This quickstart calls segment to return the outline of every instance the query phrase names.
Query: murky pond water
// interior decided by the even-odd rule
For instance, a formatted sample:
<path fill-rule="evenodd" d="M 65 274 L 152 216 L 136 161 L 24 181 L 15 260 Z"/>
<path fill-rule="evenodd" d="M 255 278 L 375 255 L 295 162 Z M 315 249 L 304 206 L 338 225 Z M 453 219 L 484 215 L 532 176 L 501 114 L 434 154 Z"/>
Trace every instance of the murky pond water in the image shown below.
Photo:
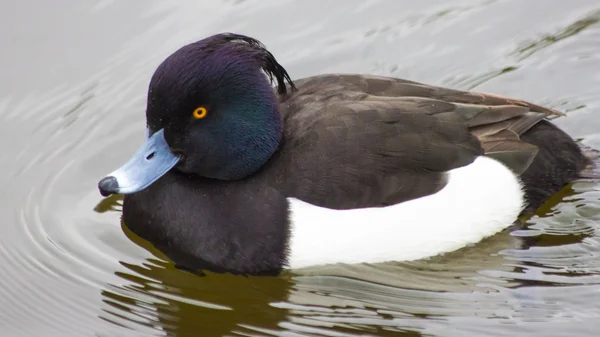
<path fill-rule="evenodd" d="M 521 228 L 512 228 L 471 247 L 423 262 L 323 267 L 278 277 L 242 277 L 209 273 L 203 277 L 182 273 L 120 224 L 120 198 L 101 199 L 96 187 L 98 179 L 124 161 L 143 142 L 145 97 L 148 81 L 159 61 L 183 44 L 220 31 L 233 31 L 257 37 L 267 45 L 294 78 L 325 72 L 355 72 L 391 75 L 428 83 L 512 95 L 569 112 L 555 122 L 588 145 L 600 148 L 600 3 L 596 0 L 550 1 L 545 0 L 379 1 L 372 0 L 320 1 L 275 1 L 241 0 L 168 2 L 155 0 L 112 1 L 22 0 L 0 4 L 0 139 L 1 187 L 0 266 L 0 336 L 272 336 L 394 336 L 399 334 L 437 336 L 574 336 L 596 336 L 600 327 L 600 184 L 577 183 L 564 190 Z"/>

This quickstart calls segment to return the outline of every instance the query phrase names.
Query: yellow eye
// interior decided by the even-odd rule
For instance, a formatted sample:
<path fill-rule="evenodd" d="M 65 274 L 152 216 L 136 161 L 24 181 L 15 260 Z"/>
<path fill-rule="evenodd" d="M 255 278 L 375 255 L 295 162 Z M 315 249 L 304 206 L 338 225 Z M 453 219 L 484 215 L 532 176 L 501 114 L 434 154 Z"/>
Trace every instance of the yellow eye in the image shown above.
<path fill-rule="evenodd" d="M 193 117 L 197 119 L 201 119 L 205 117 L 207 113 L 207 109 L 204 107 L 199 107 L 195 109 L 193 113 Z"/>

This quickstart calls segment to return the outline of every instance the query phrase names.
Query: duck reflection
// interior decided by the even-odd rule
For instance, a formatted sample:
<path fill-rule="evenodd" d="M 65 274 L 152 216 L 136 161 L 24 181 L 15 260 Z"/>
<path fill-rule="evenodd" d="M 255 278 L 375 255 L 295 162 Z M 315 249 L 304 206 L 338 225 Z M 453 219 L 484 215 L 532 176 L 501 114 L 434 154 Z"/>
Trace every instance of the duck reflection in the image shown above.
<path fill-rule="evenodd" d="M 125 285 L 118 286 L 110 285 L 102 292 L 103 300 L 110 307 L 101 317 L 118 325 L 124 325 L 123 320 L 153 328 L 170 336 L 220 336 L 241 333 L 245 335 L 258 335 L 251 330 L 277 331 L 279 322 L 285 320 L 286 312 L 270 304 L 284 300 L 291 285 L 289 278 L 283 277 L 248 277 L 206 272 L 200 275 L 178 269 L 161 254 L 123 226 L 123 230 L 130 239 L 155 255 L 158 259 L 148 259 L 143 264 L 120 263 L 130 272 L 116 272 L 118 276 L 127 281 Z"/>
<path fill-rule="evenodd" d="M 427 318 L 469 309 L 473 296 L 463 295 L 472 292 L 486 293 L 476 285 L 484 281 L 486 275 L 479 275 L 477 271 L 488 267 L 498 270 L 503 265 L 501 256 L 488 254 L 513 237 L 505 235 L 485 243 L 485 249 L 467 249 L 449 257 L 412 263 L 398 263 L 378 265 L 332 266 L 300 270 L 275 277 L 251 277 L 205 272 L 201 275 L 179 270 L 162 255 L 146 242 L 137 237 L 123 225 L 123 230 L 130 239 L 156 256 L 140 264 L 120 262 L 129 272 L 117 272 L 118 276 L 126 281 L 125 285 L 109 285 L 102 291 L 103 301 L 108 305 L 101 318 L 113 323 L 140 331 L 140 326 L 168 336 L 285 336 L 293 332 L 292 336 L 396 336 L 400 333 L 416 336 Z M 450 297 L 440 292 L 451 292 Z"/>

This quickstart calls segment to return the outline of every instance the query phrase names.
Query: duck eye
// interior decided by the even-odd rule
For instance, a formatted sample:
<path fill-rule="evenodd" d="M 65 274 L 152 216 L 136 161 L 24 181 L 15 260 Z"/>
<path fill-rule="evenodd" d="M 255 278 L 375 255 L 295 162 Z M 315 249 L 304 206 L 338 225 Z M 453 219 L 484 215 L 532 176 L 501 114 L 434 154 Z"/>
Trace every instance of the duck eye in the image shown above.
<path fill-rule="evenodd" d="M 206 108 L 201 106 L 201 107 L 196 108 L 193 113 L 193 117 L 197 119 L 201 119 L 205 117 L 207 113 L 207 109 Z"/>

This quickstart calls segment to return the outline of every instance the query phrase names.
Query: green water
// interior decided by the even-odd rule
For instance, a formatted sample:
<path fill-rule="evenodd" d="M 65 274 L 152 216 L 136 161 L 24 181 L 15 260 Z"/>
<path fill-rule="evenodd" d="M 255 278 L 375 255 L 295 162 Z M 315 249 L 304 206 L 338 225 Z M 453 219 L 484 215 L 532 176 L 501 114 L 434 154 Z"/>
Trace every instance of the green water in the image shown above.
<path fill-rule="evenodd" d="M 600 3 L 596 0 L 565 1 L 531 0 L 346 1 L 236 0 L 210 1 L 106 0 L 102 1 L 20 0 L 0 3 L 0 164 L 2 168 L 0 179 L 0 336 L 16 336 L 398 336 L 596 336 L 600 328 L 600 184 L 578 183 L 566 189 L 528 222 L 526 228 L 508 230 L 466 249 L 425 261 L 368 266 L 331 266 L 273 278 L 208 274 L 202 277 L 181 272 L 120 225 L 120 198 L 102 199 L 96 188 L 96 181 L 128 158 L 144 138 L 144 113 L 147 84 L 157 64 L 181 45 L 221 31 L 233 31 L 261 39 L 295 78 L 326 72 L 352 72 L 391 75 L 426 83 L 514 96 L 566 111 L 569 115 L 555 121 L 565 130 L 588 145 L 600 148 Z"/>

